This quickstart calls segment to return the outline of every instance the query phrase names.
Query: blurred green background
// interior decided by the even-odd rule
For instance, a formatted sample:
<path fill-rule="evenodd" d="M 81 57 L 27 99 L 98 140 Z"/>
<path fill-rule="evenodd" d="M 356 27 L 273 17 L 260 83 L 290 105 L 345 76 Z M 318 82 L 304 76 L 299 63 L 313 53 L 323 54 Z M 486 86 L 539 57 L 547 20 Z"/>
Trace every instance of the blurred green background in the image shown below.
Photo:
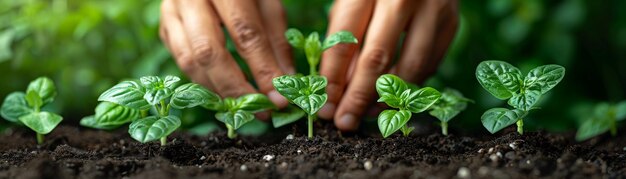
<path fill-rule="evenodd" d="M 614 102 L 626 99 L 626 10 L 626 1 L 617 0 L 607 1 L 559 0 L 553 1 L 531 0 L 477 0 L 459 2 L 461 24 L 456 38 L 438 72 L 427 84 L 438 88 L 449 87 L 456 88 L 475 101 L 468 109 L 450 123 L 452 129 L 480 129 L 480 116 L 486 109 L 507 104 L 489 95 L 477 82 L 474 75 L 475 68 L 482 60 L 503 60 L 519 67 L 525 73 L 535 66 L 552 63 L 567 67 L 566 75 L 562 83 L 544 97 L 539 105 L 542 109 L 532 113 L 525 124 L 530 128 L 563 131 L 575 129 L 580 120 L 577 111 L 583 111 L 599 101 Z M 135 78 L 145 75 L 182 75 L 158 37 L 160 0 L 0 0 L 0 98 L 4 98 L 10 92 L 25 89 L 28 82 L 39 76 L 48 76 L 55 80 L 59 92 L 56 102 L 48 108 L 61 113 L 68 119 L 65 123 L 76 123 L 81 117 L 92 114 L 98 94 L 124 78 Z M 326 0 L 301 1 L 295 0 L 284 0 L 289 26 L 299 28 L 306 32 L 315 31 L 324 32 L 327 24 L 327 13 L 333 1 Z M 304 70 L 308 68 L 302 55 L 297 57 L 298 69 Z M 188 119 L 205 119 L 202 110 L 196 110 Z M 229 40 L 227 47 L 235 54 L 234 47 Z M 7 121 L 1 120 L 0 125 L 6 125 Z"/>

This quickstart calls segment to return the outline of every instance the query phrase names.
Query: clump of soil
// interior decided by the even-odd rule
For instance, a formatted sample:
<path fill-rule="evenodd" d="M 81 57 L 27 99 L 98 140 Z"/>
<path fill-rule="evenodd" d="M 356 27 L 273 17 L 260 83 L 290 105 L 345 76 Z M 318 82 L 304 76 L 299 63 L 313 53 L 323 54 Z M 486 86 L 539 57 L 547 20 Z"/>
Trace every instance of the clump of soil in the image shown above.
<path fill-rule="evenodd" d="M 558 178 L 623 178 L 626 173 L 625 135 L 614 137 L 602 136 L 583 143 L 574 142 L 572 134 L 556 134 L 541 132 L 529 132 L 521 136 L 513 132 L 492 136 L 475 137 L 433 134 L 427 135 L 415 135 L 407 137 L 393 136 L 385 140 L 376 135 L 358 134 L 343 136 L 329 124 L 316 131 L 316 137 L 310 140 L 300 135 L 304 131 L 280 131 L 264 137 L 245 137 L 235 140 L 226 139 L 225 133 L 215 133 L 208 136 L 194 136 L 182 133 L 176 133 L 170 136 L 168 145 L 162 147 L 157 143 L 141 144 L 131 139 L 123 128 L 112 133 L 70 126 L 61 126 L 47 136 L 45 144 L 36 146 L 33 133 L 25 129 L 19 129 L 0 135 L 0 178 L 155 178 L 203 178 L 207 177 L 246 178 L 470 178 L 535 178 L 539 177 Z"/>

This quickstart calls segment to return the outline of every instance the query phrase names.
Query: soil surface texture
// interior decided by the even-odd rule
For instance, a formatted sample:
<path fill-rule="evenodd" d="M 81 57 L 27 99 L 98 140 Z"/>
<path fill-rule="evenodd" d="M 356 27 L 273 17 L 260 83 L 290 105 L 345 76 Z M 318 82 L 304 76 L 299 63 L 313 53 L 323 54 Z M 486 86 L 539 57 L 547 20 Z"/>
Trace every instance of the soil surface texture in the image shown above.
<path fill-rule="evenodd" d="M 386 139 L 374 134 L 357 134 L 343 135 L 330 125 L 316 127 L 316 137 L 308 140 L 303 134 L 307 132 L 295 127 L 259 137 L 241 137 L 235 140 L 228 139 L 223 131 L 204 136 L 196 136 L 180 132 L 171 135 L 166 146 L 161 147 L 158 142 L 142 144 L 129 137 L 125 129 L 108 132 L 73 126 L 61 126 L 48 135 L 44 144 L 36 146 L 34 133 L 26 129 L 13 129 L 0 135 L 0 178 L 208 178 L 399 178 L 626 178 L 626 136 L 622 133 L 615 137 L 604 135 L 581 143 L 573 141 L 573 133 L 557 134 L 542 132 L 530 132 L 520 135 L 509 129 L 495 135 L 482 135 L 478 137 L 453 135 L 444 136 L 435 132 L 424 134 L 417 133 L 407 137 L 396 134 Z"/>

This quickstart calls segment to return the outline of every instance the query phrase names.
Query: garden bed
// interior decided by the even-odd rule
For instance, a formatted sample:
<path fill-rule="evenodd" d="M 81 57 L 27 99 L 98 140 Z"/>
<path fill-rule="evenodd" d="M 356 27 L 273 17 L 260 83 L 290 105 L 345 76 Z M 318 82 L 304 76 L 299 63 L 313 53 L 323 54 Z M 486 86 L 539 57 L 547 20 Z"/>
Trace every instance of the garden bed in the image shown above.
<path fill-rule="evenodd" d="M 44 144 L 39 146 L 35 145 L 34 133 L 26 129 L 15 129 L 0 135 L 0 178 L 119 178 L 123 177 L 138 178 L 182 178 L 205 177 L 249 178 L 425 178 L 431 177 L 446 178 L 519 178 L 538 177 L 561 178 L 621 178 L 626 172 L 626 137 L 622 133 L 613 139 L 605 135 L 583 143 L 573 142 L 573 134 L 556 134 L 541 132 L 528 132 L 521 136 L 511 130 L 504 131 L 499 135 L 484 135 L 478 138 L 454 135 L 428 134 L 416 132 L 408 138 L 395 135 L 385 140 L 376 135 L 358 134 L 342 137 L 330 124 L 317 128 L 316 137 L 310 141 L 303 135 L 307 131 L 297 128 L 283 130 L 261 137 L 243 137 L 236 140 L 227 139 L 225 132 L 212 134 L 208 136 L 195 136 L 178 132 L 169 137 L 169 143 L 162 148 L 157 142 L 142 144 L 130 138 L 125 128 L 108 132 L 70 126 L 61 126 L 48 135 Z"/>

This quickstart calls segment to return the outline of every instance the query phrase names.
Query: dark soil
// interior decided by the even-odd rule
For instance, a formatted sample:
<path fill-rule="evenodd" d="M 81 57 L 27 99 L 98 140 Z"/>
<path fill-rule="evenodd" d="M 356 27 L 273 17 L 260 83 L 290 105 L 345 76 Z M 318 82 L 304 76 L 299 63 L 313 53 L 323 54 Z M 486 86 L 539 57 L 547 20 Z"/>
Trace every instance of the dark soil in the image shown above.
<path fill-rule="evenodd" d="M 61 126 L 47 136 L 45 144 L 36 146 L 34 134 L 26 129 L 16 129 L 0 135 L 0 178 L 151 178 L 304 178 L 583 178 L 626 178 L 626 137 L 622 134 L 616 137 L 602 136 L 583 143 L 573 142 L 573 134 L 556 134 L 541 132 L 529 132 L 521 136 L 509 130 L 497 135 L 487 135 L 481 138 L 434 134 L 416 134 L 409 137 L 393 136 L 384 140 L 376 135 L 353 134 L 349 136 L 342 136 L 329 125 L 316 131 L 317 138 L 309 140 L 302 136 L 303 131 L 289 130 L 258 138 L 244 137 L 237 140 L 227 139 L 224 133 L 215 133 L 208 136 L 194 136 L 177 132 L 170 137 L 168 145 L 162 147 L 157 143 L 140 144 L 129 137 L 125 129 L 108 132 L 68 126 Z M 291 139 L 285 136 L 291 133 L 297 134 Z"/>

